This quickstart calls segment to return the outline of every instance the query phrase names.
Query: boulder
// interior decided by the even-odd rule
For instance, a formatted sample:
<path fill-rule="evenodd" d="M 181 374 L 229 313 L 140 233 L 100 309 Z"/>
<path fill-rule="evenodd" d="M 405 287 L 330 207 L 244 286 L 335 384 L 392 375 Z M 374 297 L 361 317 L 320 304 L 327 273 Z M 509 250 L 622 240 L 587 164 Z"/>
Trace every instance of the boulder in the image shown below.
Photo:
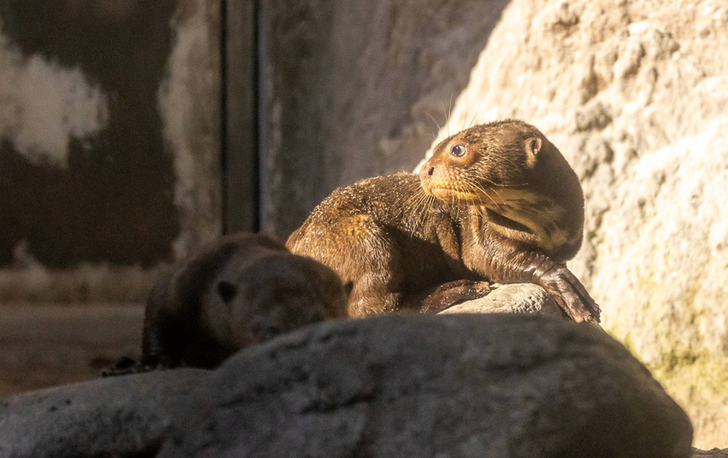
<path fill-rule="evenodd" d="M 728 203 L 728 58 L 728 4 L 723 0 L 685 0 L 657 5 L 652 0 L 513 0 L 503 13 L 471 73 L 469 83 L 456 99 L 449 123 L 440 131 L 442 137 L 475 123 L 510 117 L 520 118 L 538 127 L 565 155 L 581 179 L 586 199 L 585 244 L 577 258 L 569 264 L 602 308 L 604 327 L 633 350 L 691 415 L 696 426 L 696 446 L 728 446 L 728 309 Z"/>
<path fill-rule="evenodd" d="M 109 378 L 47 389 L 19 395 L 0 401 L 0 457 L 20 458 L 147 457 L 154 456 L 171 426 L 173 407 L 187 403 L 189 393 L 208 376 L 209 371 L 185 369 Z"/>
<path fill-rule="evenodd" d="M 690 457 L 692 430 L 688 417 L 622 344 L 589 327 L 532 314 L 436 315 L 384 316 L 367 319 L 326 322 L 243 351 L 228 361 L 195 394 L 196 402 L 180 408 L 175 426 L 157 457 L 354 457 L 545 457 Z"/>
<path fill-rule="evenodd" d="M 557 317 L 564 317 L 562 311 L 544 289 L 534 284 L 510 284 L 506 285 L 492 285 L 492 292 L 481 298 L 463 302 L 444 310 L 439 314 L 472 313 L 537 313 Z"/>

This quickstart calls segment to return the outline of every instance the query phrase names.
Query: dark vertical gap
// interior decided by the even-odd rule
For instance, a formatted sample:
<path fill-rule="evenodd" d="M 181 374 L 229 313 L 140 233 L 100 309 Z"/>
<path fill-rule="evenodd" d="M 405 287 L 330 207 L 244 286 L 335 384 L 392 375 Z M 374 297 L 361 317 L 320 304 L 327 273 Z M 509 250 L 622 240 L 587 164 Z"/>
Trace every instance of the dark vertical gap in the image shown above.
<path fill-rule="evenodd" d="M 264 50 L 259 46 L 263 44 L 261 37 L 262 25 L 260 0 L 253 0 L 253 24 L 254 28 L 252 48 L 253 52 L 252 56 L 253 64 L 253 89 L 252 87 L 254 113 L 253 117 L 255 150 L 252 153 L 254 157 L 253 161 L 255 182 L 254 190 L 253 229 L 256 232 L 260 231 L 262 218 L 261 214 L 263 206 L 262 203 L 262 159 L 263 151 L 262 147 L 264 98 L 261 92 L 263 87 L 261 79 L 262 75 L 261 66 L 263 62 L 261 57 Z"/>
<path fill-rule="evenodd" d="M 264 69 L 266 53 L 266 48 L 263 10 L 261 4 L 261 0 L 254 0 L 254 14 L 255 21 L 254 66 L 255 71 L 254 78 L 255 83 L 254 92 L 255 96 L 256 150 L 255 158 L 256 162 L 256 205 L 255 213 L 256 231 L 262 230 L 262 223 L 264 216 L 266 194 L 263 163 L 266 150 L 266 103 L 264 91 L 265 86 L 264 77 Z"/>
<path fill-rule="evenodd" d="M 220 76 L 221 74 L 220 82 L 221 86 L 220 93 L 220 154 L 221 180 L 220 184 L 221 188 L 221 205 L 222 233 L 226 234 L 230 232 L 229 211 L 228 207 L 229 203 L 228 184 L 229 177 L 227 171 L 228 140 L 227 99 L 228 95 L 227 84 L 228 79 L 227 68 L 228 59 L 227 55 L 228 45 L 227 47 L 228 33 L 227 21 L 228 15 L 227 6 L 227 0 L 220 0 Z"/>
<path fill-rule="evenodd" d="M 259 77 L 258 41 L 260 8 L 258 0 L 220 0 L 221 13 L 220 20 L 221 46 L 221 153 L 223 233 L 242 231 L 258 231 L 260 227 L 260 154 Z"/>

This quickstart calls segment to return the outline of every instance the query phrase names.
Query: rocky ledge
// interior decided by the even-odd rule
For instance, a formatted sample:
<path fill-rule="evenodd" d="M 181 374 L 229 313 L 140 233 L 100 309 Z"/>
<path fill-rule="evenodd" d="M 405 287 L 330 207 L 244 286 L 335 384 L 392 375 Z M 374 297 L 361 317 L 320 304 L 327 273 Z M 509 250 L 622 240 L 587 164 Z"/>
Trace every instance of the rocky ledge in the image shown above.
<path fill-rule="evenodd" d="M 176 457 L 181 456 L 234 457 L 530 457 L 650 457 L 679 458 L 707 452 L 691 451 L 692 426 L 686 415 L 644 368 L 621 344 L 593 328 L 534 314 L 454 314 L 435 316 L 386 316 L 362 320 L 334 321 L 313 326 L 239 353 L 214 372 L 180 370 L 127 376 L 56 388 L 12 397 L 0 406 L 0 457 Z"/>

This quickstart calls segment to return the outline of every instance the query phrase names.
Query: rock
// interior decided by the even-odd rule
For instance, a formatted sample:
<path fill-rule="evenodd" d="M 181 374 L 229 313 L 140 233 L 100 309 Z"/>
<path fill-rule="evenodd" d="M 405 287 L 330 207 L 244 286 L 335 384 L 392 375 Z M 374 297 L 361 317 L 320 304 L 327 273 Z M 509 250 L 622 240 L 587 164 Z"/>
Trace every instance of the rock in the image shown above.
<path fill-rule="evenodd" d="M 190 391 L 208 377 L 209 371 L 185 369 L 103 379 L 42 390 L 16 396 L 0 401 L 0 456 L 9 458 L 116 457 L 150 457 L 158 450 L 172 422 L 173 407 L 186 402 Z"/>
<path fill-rule="evenodd" d="M 242 352 L 225 363 L 195 395 L 196 400 L 175 416 L 179 421 L 157 457 L 353 457 L 561 457 L 689 457 L 692 430 L 689 419 L 646 370 L 621 344 L 591 328 L 535 315 L 516 314 L 434 316 L 430 315 L 388 316 L 357 320 L 335 321 L 317 325 Z"/>
<path fill-rule="evenodd" d="M 651 0 L 610 1 L 574 0 L 514 0 L 508 5 L 471 73 L 467 88 L 458 96 L 449 122 L 440 132 L 441 137 L 475 123 L 510 117 L 521 118 L 539 127 L 570 161 L 581 179 L 586 199 L 585 245 L 570 266 L 603 309 L 603 326 L 632 350 L 690 413 L 696 427 L 696 446 L 728 446 L 728 317 L 728 239 L 728 72 L 728 4 L 723 0 L 685 0 L 656 7 Z"/>
<path fill-rule="evenodd" d="M 509 284 L 496 287 L 487 295 L 482 298 L 463 302 L 444 310 L 439 314 L 472 313 L 537 313 L 562 318 L 563 314 L 560 308 L 540 286 L 533 284 Z"/>
<path fill-rule="evenodd" d="M 709 451 L 704 451 L 696 449 L 693 449 L 693 453 L 692 458 L 728 458 L 728 449 L 721 450 L 717 448 L 715 448 Z"/>

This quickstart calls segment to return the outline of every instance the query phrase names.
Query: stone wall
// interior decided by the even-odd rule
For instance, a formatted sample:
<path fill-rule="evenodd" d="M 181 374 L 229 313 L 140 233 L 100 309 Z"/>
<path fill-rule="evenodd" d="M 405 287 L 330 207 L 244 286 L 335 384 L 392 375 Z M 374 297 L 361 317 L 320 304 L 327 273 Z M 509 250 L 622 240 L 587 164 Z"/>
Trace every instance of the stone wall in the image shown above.
<path fill-rule="evenodd" d="M 478 122 L 514 116 L 536 125 L 560 148 L 582 179 L 586 200 L 586 242 L 580 254 L 570 265 L 603 308 L 603 325 L 644 361 L 690 414 L 695 425 L 697 446 L 726 446 L 728 425 L 728 289 L 728 139 L 728 7 L 723 0 L 684 0 L 675 2 L 586 0 L 512 0 L 472 72 L 467 88 L 458 97 L 451 117 L 441 136 Z"/>

